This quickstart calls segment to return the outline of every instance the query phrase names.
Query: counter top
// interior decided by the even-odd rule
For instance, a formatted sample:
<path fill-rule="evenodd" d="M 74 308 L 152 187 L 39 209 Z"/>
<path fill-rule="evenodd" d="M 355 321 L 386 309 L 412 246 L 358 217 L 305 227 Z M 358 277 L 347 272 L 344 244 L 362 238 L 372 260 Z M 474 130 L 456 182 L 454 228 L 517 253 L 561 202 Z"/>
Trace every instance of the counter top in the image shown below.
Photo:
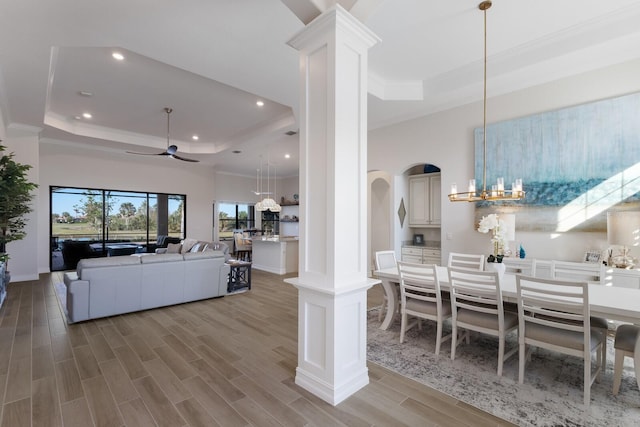
<path fill-rule="evenodd" d="M 299 238 L 296 236 L 273 236 L 269 237 L 264 236 L 260 237 L 255 237 L 252 239 L 252 243 L 261 242 L 298 242 Z"/>
<path fill-rule="evenodd" d="M 440 249 L 441 247 L 441 242 L 439 241 L 425 241 L 423 245 L 418 245 L 414 244 L 412 241 L 408 241 L 404 243 L 403 243 L 402 247 L 406 247 L 425 248 L 431 248 Z"/>

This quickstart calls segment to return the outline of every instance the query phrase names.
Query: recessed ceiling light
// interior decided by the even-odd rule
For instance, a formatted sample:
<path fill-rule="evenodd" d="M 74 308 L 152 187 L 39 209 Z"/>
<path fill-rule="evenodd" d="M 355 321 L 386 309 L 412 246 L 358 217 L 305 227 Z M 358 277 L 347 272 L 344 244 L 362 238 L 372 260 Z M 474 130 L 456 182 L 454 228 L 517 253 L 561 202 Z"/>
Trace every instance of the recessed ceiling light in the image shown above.
<path fill-rule="evenodd" d="M 264 102 L 260 100 L 256 102 L 256 105 L 260 107 L 264 106 Z"/>
<path fill-rule="evenodd" d="M 93 96 L 93 93 L 89 91 L 79 91 L 78 94 L 85 97 L 89 97 Z"/>
<path fill-rule="evenodd" d="M 81 120 L 83 118 L 81 116 L 77 115 L 73 117 L 77 120 Z"/>
<path fill-rule="evenodd" d="M 91 114 L 87 112 L 86 112 L 82 114 L 83 117 L 87 119 L 91 119 L 92 118 L 92 114 Z"/>
<path fill-rule="evenodd" d="M 287 159 L 289 159 L 291 157 L 290 154 L 287 153 L 287 155 L 286 153 L 284 157 Z"/>
<path fill-rule="evenodd" d="M 193 134 L 192 139 L 197 141 L 198 139 L 199 141 L 199 137 L 198 135 L 194 135 Z"/>
<path fill-rule="evenodd" d="M 113 58 L 119 61 L 125 60 L 124 59 L 124 55 L 119 52 L 113 52 L 112 55 Z"/>

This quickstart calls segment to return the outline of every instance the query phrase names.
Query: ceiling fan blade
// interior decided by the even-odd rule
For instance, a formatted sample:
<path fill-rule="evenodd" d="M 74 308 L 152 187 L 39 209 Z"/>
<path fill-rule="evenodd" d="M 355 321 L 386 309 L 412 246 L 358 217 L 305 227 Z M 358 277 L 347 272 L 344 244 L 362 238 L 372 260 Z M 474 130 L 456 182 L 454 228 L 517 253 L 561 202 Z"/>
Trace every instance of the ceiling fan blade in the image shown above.
<path fill-rule="evenodd" d="M 142 155 L 148 155 L 152 156 L 163 155 L 163 156 L 170 155 L 166 152 L 158 153 L 143 153 L 137 152 L 127 151 L 125 152 L 129 154 Z"/>
<path fill-rule="evenodd" d="M 170 157 L 178 160 L 190 162 L 199 162 L 199 160 L 186 158 L 180 156 L 175 154 L 168 154 L 169 156 Z"/>

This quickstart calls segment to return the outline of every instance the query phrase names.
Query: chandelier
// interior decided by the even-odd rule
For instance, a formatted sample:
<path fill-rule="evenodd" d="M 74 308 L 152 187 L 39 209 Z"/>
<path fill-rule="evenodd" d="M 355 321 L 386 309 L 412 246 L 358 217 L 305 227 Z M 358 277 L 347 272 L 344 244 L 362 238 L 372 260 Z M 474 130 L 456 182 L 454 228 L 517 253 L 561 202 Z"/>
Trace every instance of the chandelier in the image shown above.
<path fill-rule="evenodd" d="M 267 192 L 262 193 L 262 173 L 263 169 L 261 160 L 260 175 L 260 194 L 268 195 L 263 200 L 255 204 L 255 209 L 260 212 L 267 211 L 267 210 L 272 212 L 277 213 L 281 212 L 282 208 L 274 199 L 269 196 L 272 194 L 269 187 L 270 185 L 270 164 L 267 158 L 267 168 L 268 172 L 267 177 Z M 274 193 L 276 193 L 277 185 L 277 172 L 274 172 Z"/>
<path fill-rule="evenodd" d="M 525 190 L 523 192 L 522 179 L 516 179 L 512 184 L 511 190 L 506 190 L 504 186 L 504 177 L 497 178 L 497 183 L 491 186 L 491 190 L 487 190 L 486 181 L 486 158 L 487 146 L 486 142 L 487 92 L 487 29 L 486 12 L 492 5 L 492 1 L 484 1 L 479 4 L 478 8 L 483 11 L 484 17 L 484 73 L 483 82 L 484 86 L 483 95 L 483 186 L 481 191 L 476 190 L 476 179 L 470 179 L 467 192 L 459 192 L 455 183 L 451 183 L 451 192 L 448 196 L 450 201 L 465 201 L 469 202 L 488 201 L 519 200 L 525 198 Z"/>

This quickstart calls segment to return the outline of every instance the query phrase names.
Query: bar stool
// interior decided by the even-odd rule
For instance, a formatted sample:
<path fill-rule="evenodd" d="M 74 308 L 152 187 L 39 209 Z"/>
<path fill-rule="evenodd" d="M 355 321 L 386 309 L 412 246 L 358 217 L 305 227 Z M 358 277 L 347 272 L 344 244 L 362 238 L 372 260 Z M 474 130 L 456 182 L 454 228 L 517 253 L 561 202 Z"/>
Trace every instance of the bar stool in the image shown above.
<path fill-rule="evenodd" d="M 620 388 L 624 357 L 634 357 L 634 353 L 638 336 L 640 329 L 638 326 L 627 324 L 619 326 L 616 331 L 614 346 L 615 350 L 614 380 L 613 383 L 613 395 L 617 395 Z"/>

